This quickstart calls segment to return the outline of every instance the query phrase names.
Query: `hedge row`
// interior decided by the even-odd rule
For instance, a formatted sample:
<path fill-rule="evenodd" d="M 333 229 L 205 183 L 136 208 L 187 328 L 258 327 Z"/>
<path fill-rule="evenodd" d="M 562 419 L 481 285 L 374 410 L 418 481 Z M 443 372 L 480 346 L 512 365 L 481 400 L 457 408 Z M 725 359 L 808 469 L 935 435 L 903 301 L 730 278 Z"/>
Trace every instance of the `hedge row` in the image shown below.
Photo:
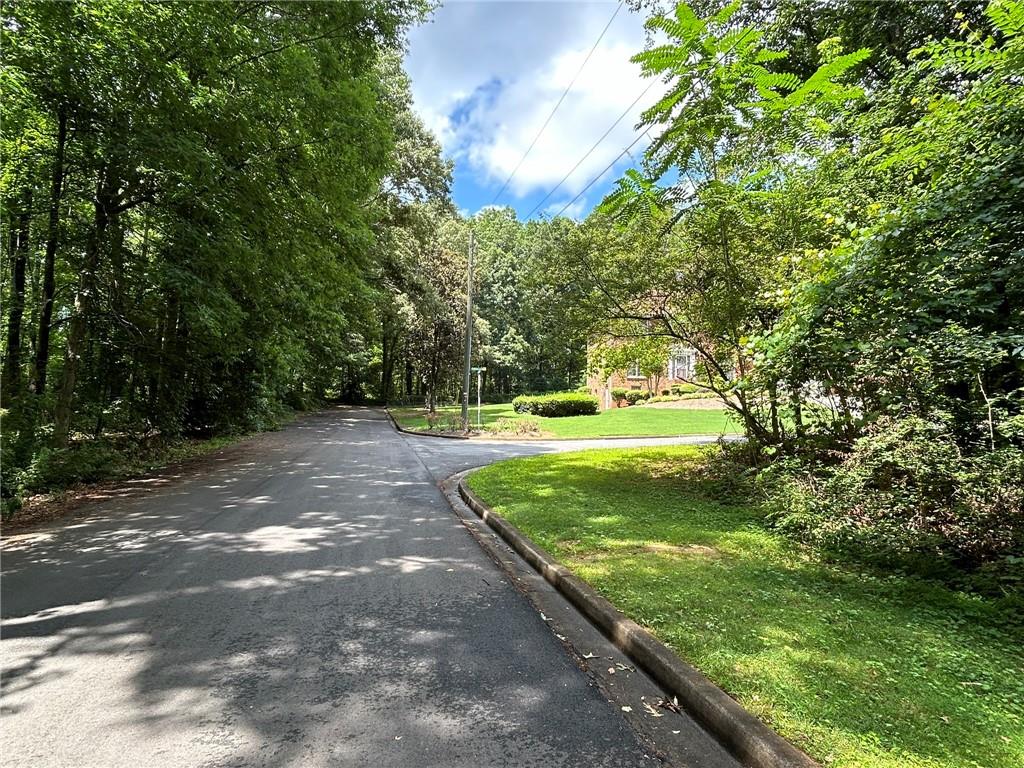
<path fill-rule="evenodd" d="M 598 413 L 598 399 L 592 395 L 572 392 L 543 395 L 522 395 L 515 398 L 512 403 L 514 409 L 517 413 L 528 414 L 545 417 L 557 417 L 581 415 L 590 415 Z"/>
<path fill-rule="evenodd" d="M 612 388 L 611 397 L 615 402 L 620 404 L 624 401 L 631 405 L 644 401 L 660 402 L 659 397 L 665 400 L 682 398 L 688 395 L 695 394 L 701 396 L 710 396 L 707 390 L 697 385 L 688 383 L 677 383 L 666 389 L 662 389 L 660 395 L 656 395 L 652 392 L 639 390 L 628 390 L 624 388 Z"/>
<path fill-rule="evenodd" d="M 624 401 L 630 405 L 635 405 L 639 402 L 644 401 L 651 397 L 651 393 L 647 391 L 637 390 L 629 390 L 616 388 L 611 390 L 612 397 L 619 405 Z"/>

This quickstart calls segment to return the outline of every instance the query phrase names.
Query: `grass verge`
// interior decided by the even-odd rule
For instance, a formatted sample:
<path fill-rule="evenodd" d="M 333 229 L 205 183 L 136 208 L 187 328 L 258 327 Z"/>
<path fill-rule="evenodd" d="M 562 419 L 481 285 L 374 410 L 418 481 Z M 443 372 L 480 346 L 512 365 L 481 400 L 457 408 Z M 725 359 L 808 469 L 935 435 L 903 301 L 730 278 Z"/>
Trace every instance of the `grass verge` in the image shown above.
<path fill-rule="evenodd" d="M 491 506 L 768 723 L 824 765 L 845 768 L 995 768 L 1024 764 L 1024 634 L 1019 617 L 1008 616 L 1006 605 L 912 578 L 877 574 L 829 562 L 763 527 L 754 505 L 739 492 L 703 475 L 701 448 L 607 449 L 519 459 L 494 464 L 472 475 L 468 484 Z"/>
<path fill-rule="evenodd" d="M 595 415 L 539 419 L 540 427 L 546 436 L 561 438 L 582 438 L 640 436 L 666 436 L 690 434 L 711 434 L 734 433 L 741 431 L 740 425 L 725 410 L 677 409 L 659 409 L 638 407 L 607 410 Z M 406 429 L 428 430 L 426 411 L 421 408 L 394 408 L 390 410 L 399 424 Z M 481 424 L 485 427 L 500 418 L 518 418 L 511 404 L 485 404 L 481 409 Z M 460 409 L 456 406 L 438 409 L 442 416 L 459 414 Z M 477 412 L 475 406 L 469 410 L 471 423 L 477 424 Z"/>

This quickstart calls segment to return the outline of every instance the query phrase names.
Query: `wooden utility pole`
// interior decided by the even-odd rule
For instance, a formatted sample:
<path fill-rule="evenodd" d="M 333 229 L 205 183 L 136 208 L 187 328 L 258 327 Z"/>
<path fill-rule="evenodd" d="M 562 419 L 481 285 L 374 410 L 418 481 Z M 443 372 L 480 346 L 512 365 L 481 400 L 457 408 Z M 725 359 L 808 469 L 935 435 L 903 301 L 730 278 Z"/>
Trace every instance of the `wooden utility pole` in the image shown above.
<path fill-rule="evenodd" d="M 470 229 L 467 271 L 466 329 L 465 336 L 464 373 L 461 414 L 463 431 L 469 433 L 469 394 L 471 378 L 471 366 L 473 319 L 472 306 L 474 254 L 475 246 L 474 233 Z"/>

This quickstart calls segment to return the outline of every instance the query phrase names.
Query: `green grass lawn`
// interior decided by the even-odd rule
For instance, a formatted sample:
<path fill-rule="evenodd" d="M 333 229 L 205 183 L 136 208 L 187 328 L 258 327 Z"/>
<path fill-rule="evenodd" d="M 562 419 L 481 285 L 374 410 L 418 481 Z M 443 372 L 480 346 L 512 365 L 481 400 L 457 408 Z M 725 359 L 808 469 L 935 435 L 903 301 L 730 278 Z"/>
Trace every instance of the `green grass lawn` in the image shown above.
<path fill-rule="evenodd" d="M 596 415 L 539 419 L 541 429 L 549 436 L 561 438 L 581 438 L 619 436 L 660 436 L 690 434 L 715 434 L 740 432 L 740 426 L 726 411 L 690 409 L 660 409 L 640 407 L 630 407 L 606 411 Z M 392 413 L 401 426 L 410 429 L 427 429 L 426 412 L 420 408 L 392 408 Z M 484 405 L 481 410 L 481 423 L 487 425 L 502 417 L 517 417 L 510 403 Z M 458 414 L 461 410 L 457 406 L 437 409 L 443 413 Z M 476 408 L 472 407 L 470 414 L 472 423 L 476 425 Z"/>
<path fill-rule="evenodd" d="M 911 578 L 880 575 L 824 562 L 813 553 L 763 528 L 753 507 L 729 489 L 695 474 L 700 448 L 668 448 L 599 450 L 504 461 L 472 474 L 469 485 L 489 504 L 768 723 L 825 765 L 849 768 L 999 768 L 1024 765 L 1024 640 L 1020 619 L 1009 621 L 1005 605 Z"/>

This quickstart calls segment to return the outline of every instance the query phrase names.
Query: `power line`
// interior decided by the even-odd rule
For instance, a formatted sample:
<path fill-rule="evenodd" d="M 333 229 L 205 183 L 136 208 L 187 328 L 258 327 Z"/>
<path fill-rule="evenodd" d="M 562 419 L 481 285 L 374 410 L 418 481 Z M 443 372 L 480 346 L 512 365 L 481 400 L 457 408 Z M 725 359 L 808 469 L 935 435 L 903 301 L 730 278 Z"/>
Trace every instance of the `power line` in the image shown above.
<path fill-rule="evenodd" d="M 628 154 L 630 149 L 635 145 L 646 135 L 648 135 L 646 130 L 636 137 L 633 142 L 629 145 L 613 159 L 611 163 L 607 166 L 590 181 L 580 192 L 551 218 L 556 218 L 561 215 L 586 192 L 625 155 Z"/>
<path fill-rule="evenodd" d="M 562 179 L 530 212 L 524 219 L 529 219 L 553 193 L 557 190 L 604 139 L 621 120 L 658 80 L 654 79 L 648 86 L 606 132 Z M 647 128 L 639 135 L 621 152 L 574 197 L 551 218 L 556 218 L 562 214 L 606 173 L 646 135 L 650 137 Z M 712 65 L 715 66 L 722 61 L 727 54 L 732 52 L 753 30 L 748 30 L 730 46 L 728 50 L 721 52 Z M 683 104 L 688 102 L 692 92 L 685 97 Z"/>
<path fill-rule="evenodd" d="M 661 81 L 655 78 L 651 80 L 647 87 L 636 98 L 595 143 L 562 179 L 541 200 L 523 219 L 528 219 L 545 203 L 594 151 L 621 121 L 651 89 L 655 85 Z M 632 147 L 635 142 L 629 146 Z"/>
<path fill-rule="evenodd" d="M 607 23 L 553 109 L 530 144 L 528 148 L 493 199 L 491 205 L 495 204 L 505 190 L 528 156 L 547 127 L 585 67 L 624 4 L 620 2 Z"/>

